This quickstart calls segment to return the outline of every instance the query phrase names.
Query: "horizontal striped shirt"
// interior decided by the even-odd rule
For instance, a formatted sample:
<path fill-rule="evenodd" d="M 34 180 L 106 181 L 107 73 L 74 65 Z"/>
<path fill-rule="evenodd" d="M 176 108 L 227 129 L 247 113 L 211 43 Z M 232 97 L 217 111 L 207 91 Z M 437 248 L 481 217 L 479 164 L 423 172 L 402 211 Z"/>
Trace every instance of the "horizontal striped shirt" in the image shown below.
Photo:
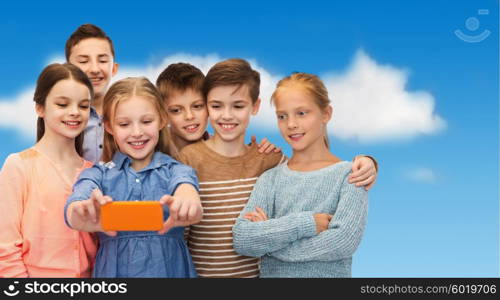
<path fill-rule="evenodd" d="M 233 246 L 233 237 L 232 228 L 237 218 L 247 203 L 256 180 L 263 172 L 277 165 L 285 159 L 281 153 L 265 154 L 259 154 L 257 144 L 252 144 L 244 155 L 236 157 L 225 157 L 213 151 L 202 141 L 182 148 L 179 160 L 193 167 L 197 173 L 200 185 L 200 196 L 203 208 L 203 218 L 201 222 L 190 226 L 187 236 L 188 245 L 199 276 L 204 277 L 259 277 L 259 259 L 240 255 L 235 252 Z"/>

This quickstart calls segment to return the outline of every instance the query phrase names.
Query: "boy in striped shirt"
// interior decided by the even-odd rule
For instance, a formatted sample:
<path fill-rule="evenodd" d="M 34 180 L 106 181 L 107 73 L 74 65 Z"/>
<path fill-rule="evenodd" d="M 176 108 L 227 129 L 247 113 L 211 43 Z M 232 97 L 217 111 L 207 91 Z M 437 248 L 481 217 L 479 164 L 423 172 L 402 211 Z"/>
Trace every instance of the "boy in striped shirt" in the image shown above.
<path fill-rule="evenodd" d="M 260 102 L 259 96 L 260 76 L 244 59 L 231 59 L 217 63 L 207 73 L 203 86 L 203 92 L 207 104 L 210 123 L 214 130 L 214 137 L 185 146 L 180 153 L 179 160 L 195 169 L 200 183 L 200 196 L 204 211 L 202 221 L 191 226 L 187 238 L 189 248 L 199 276 L 204 277 L 259 277 L 259 259 L 240 255 L 234 251 L 232 228 L 237 218 L 247 202 L 257 178 L 265 171 L 285 161 L 286 157 L 281 153 L 264 154 L 259 152 L 258 145 L 253 141 L 249 146 L 245 142 L 245 133 L 252 115 L 258 114 Z M 360 156 L 361 174 L 363 185 L 370 186 L 375 179 L 376 174 L 367 179 L 366 172 L 375 173 L 375 165 L 370 158 Z"/>

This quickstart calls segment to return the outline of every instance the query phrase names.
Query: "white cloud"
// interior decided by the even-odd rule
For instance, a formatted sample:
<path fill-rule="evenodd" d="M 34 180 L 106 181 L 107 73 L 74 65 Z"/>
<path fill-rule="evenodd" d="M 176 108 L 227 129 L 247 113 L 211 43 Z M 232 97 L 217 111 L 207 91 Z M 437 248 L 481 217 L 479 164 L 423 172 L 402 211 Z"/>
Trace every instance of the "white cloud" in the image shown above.
<path fill-rule="evenodd" d="M 406 175 L 411 180 L 420 183 L 433 183 L 437 180 L 437 176 L 433 170 L 428 168 L 423 167 L 419 167 L 409 171 Z"/>
<path fill-rule="evenodd" d="M 431 134 L 446 128 L 446 122 L 434 112 L 434 98 L 430 93 L 423 91 L 409 92 L 405 87 L 408 75 L 405 71 L 394 67 L 378 64 L 361 50 L 356 53 L 353 63 L 345 73 L 335 75 L 325 76 L 324 80 L 330 94 L 334 110 L 334 115 L 329 127 L 331 133 L 341 139 L 355 139 L 363 142 L 391 140 L 409 138 L 422 134 Z"/>
<path fill-rule="evenodd" d="M 36 136 L 36 123 L 37 117 L 35 111 L 35 107 L 33 99 L 34 92 L 34 88 L 28 88 L 16 96 L 14 101 L 10 101 L 7 99 L 0 98 L 0 127 L 10 130 L 15 130 L 20 132 L 24 137 L 32 139 Z"/>
<path fill-rule="evenodd" d="M 329 73 L 323 77 L 325 84 L 328 88 L 334 109 L 334 115 L 332 120 L 329 124 L 329 134 L 341 139 L 348 139 L 363 142 L 370 142 L 392 140 L 414 137 L 423 134 L 432 134 L 446 127 L 446 122 L 434 112 L 434 98 L 430 93 L 423 91 L 409 92 L 405 87 L 408 75 L 405 71 L 389 66 L 379 64 L 362 51 L 358 51 L 350 67 L 342 73 Z M 13 99 L 0 99 L 0 127 L 15 128 L 25 135 L 33 137 L 35 133 L 36 118 L 32 99 L 34 86 L 21 92 Z M 146 76 L 154 83 L 160 72 L 170 63 L 181 62 L 188 62 L 198 67 L 205 73 L 217 62 L 223 59 L 216 54 L 201 56 L 179 53 L 165 58 L 158 64 L 150 64 L 146 66 L 122 66 L 113 81 L 132 76 Z M 254 60 L 248 59 L 253 67 L 261 73 L 261 96 L 262 102 L 260 112 L 252 121 L 252 129 L 278 132 L 274 110 L 268 102 L 278 80 L 284 76 L 280 74 L 272 74 Z M 64 62 L 63 56 L 55 56 L 47 62 Z"/>

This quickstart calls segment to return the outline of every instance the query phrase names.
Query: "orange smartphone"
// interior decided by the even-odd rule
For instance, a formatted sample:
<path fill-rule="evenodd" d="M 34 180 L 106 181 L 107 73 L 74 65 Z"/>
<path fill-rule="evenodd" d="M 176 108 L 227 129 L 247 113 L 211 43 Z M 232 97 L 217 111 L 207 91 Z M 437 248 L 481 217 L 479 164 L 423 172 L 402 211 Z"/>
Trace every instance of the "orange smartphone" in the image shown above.
<path fill-rule="evenodd" d="M 163 229 L 163 209 L 159 201 L 114 201 L 101 206 L 101 222 L 102 228 L 106 231 L 155 231 Z"/>

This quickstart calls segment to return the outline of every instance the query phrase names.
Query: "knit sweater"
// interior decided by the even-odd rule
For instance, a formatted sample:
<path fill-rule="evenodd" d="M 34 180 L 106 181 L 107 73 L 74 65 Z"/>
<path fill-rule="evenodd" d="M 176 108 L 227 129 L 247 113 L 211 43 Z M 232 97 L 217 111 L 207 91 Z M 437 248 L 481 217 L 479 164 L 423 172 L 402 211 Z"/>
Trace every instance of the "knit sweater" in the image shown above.
<path fill-rule="evenodd" d="M 367 193 L 363 188 L 347 183 L 352 164 L 348 162 L 340 162 L 315 171 L 303 172 L 290 170 L 286 163 L 269 170 L 262 174 L 258 179 L 251 194 L 249 201 L 237 220 L 233 229 L 234 249 L 240 254 L 253 257 L 261 257 L 261 277 L 351 277 L 352 256 L 360 243 L 367 217 Z M 313 213 L 327 213 L 333 215 L 327 229 L 319 234 L 316 233 L 316 225 Z M 268 217 L 268 221 L 252 222 L 242 217 L 248 212 L 254 211 L 256 207 L 262 208 Z"/>

